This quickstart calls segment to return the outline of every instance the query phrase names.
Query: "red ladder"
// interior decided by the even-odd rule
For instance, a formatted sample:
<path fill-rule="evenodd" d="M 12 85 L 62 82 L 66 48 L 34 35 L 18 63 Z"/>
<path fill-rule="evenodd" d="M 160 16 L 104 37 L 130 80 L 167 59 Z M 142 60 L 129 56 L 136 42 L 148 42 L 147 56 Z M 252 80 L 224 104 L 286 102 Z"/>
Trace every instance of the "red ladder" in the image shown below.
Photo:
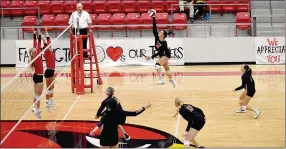
<path fill-rule="evenodd" d="M 74 93 L 76 89 L 76 94 L 80 95 L 84 94 L 84 89 L 86 88 L 90 88 L 92 93 L 93 91 L 93 87 L 94 87 L 93 83 L 93 78 L 97 78 L 97 84 L 102 85 L 102 80 L 100 74 L 97 56 L 96 54 L 96 50 L 94 38 L 93 33 L 89 33 L 88 35 L 82 35 L 76 36 L 71 33 L 70 34 L 70 54 L 72 59 L 75 55 L 75 57 L 71 62 L 71 82 L 72 92 Z M 83 37 L 84 38 L 88 38 L 89 42 L 89 49 L 83 49 L 82 42 Z M 84 67 L 85 61 L 89 61 L 89 69 L 84 69 Z M 87 52 L 89 55 L 88 59 L 83 57 L 83 52 Z M 84 79 L 89 77 L 90 84 L 84 84 L 88 81 Z M 95 64 L 96 69 L 93 69 L 93 64 Z M 96 71 L 96 74 L 93 73 Z M 84 73 L 87 72 L 89 73 Z"/>

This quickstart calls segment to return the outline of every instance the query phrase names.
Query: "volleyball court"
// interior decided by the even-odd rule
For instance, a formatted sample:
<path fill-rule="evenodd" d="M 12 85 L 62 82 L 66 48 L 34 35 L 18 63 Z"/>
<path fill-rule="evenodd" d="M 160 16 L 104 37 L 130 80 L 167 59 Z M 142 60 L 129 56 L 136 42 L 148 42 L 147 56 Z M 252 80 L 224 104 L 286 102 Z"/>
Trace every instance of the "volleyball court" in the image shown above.
<path fill-rule="evenodd" d="M 33 77 L 32 77 L 34 72 L 31 68 L 31 66 L 35 60 L 43 55 L 46 50 L 52 49 L 56 47 L 61 47 L 69 39 L 64 34 L 70 34 L 71 30 L 71 25 L 63 30 L 56 38 L 51 38 L 51 43 L 44 48 L 43 47 L 43 39 L 36 39 L 41 42 L 42 52 L 39 54 L 22 68 L 20 70 L 16 75 L 8 80 L 2 79 L 1 80 L 1 120 L 18 120 L 18 122 L 11 128 L 9 132 L 5 132 L 1 131 L 2 132 L 1 137 L 1 146 L 17 128 L 17 127 L 21 125 L 21 121 L 30 119 L 34 119 L 34 120 L 38 119 L 31 110 L 35 107 L 34 99 L 35 95 Z M 64 63 L 60 66 L 56 66 L 55 71 L 55 78 L 52 84 L 56 82 L 64 72 L 69 72 L 70 70 L 71 61 L 75 59 L 77 55 L 75 54 L 70 56 L 70 61 Z M 45 78 L 43 78 L 43 90 L 39 102 L 41 102 L 40 109 L 42 113 L 49 113 L 47 109 L 45 108 L 46 104 L 46 94 L 48 89 L 51 85 L 47 87 L 45 83 Z M 33 47 L 33 44 L 29 44 L 33 42 L 28 41 L 24 43 L 28 43 L 25 53 L 29 54 L 29 49 Z M 56 132 L 56 131 L 51 134 L 51 139 Z M 43 31 L 39 34 L 46 35 Z M 55 103 L 57 103 L 57 99 L 55 97 Z M 79 49 L 74 48 L 75 52 Z M 45 61 L 43 61 L 43 65 L 45 66 Z M 54 57 L 58 57 L 57 53 Z M 71 89 L 67 89 L 69 93 Z M 57 88 L 56 83 L 55 90 Z M 43 116 L 42 119 L 46 119 Z M 61 93 L 55 92 L 57 94 Z M 56 112 L 55 110 L 51 112 Z"/>

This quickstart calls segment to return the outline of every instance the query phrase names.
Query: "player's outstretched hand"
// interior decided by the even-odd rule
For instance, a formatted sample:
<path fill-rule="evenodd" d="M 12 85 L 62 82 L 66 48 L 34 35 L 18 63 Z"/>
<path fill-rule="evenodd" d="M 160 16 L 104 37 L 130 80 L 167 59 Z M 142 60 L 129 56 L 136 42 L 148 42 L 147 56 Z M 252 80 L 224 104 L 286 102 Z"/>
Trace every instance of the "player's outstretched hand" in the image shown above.
<path fill-rule="evenodd" d="M 89 135 L 91 136 L 95 136 L 96 131 L 93 129 L 90 133 Z"/>
<path fill-rule="evenodd" d="M 151 103 L 149 103 L 143 107 L 146 109 L 151 107 Z"/>
<path fill-rule="evenodd" d="M 152 58 L 150 56 L 146 56 L 146 60 L 150 60 Z"/>

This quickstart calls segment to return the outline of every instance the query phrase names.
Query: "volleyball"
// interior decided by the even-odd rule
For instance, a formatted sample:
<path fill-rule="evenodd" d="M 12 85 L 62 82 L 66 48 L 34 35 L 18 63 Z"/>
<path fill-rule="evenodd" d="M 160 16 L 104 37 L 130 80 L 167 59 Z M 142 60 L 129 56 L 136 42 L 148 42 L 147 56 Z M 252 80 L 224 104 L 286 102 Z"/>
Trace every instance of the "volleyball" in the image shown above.
<path fill-rule="evenodd" d="M 156 11 L 154 9 L 150 9 L 148 12 L 149 16 L 152 17 L 156 14 Z"/>

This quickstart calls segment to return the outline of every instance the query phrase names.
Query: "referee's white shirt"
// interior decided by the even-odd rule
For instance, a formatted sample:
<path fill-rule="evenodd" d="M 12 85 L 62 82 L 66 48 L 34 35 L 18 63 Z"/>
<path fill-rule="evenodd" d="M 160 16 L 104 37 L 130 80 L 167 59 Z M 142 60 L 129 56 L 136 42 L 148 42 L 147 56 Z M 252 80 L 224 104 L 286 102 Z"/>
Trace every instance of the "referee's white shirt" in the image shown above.
<path fill-rule="evenodd" d="M 87 25 L 92 23 L 89 13 L 83 10 L 82 11 L 80 14 L 78 11 L 73 12 L 71 16 L 70 17 L 69 24 L 73 24 L 73 28 L 77 28 L 77 18 L 79 18 L 79 29 L 87 28 L 89 26 Z"/>

